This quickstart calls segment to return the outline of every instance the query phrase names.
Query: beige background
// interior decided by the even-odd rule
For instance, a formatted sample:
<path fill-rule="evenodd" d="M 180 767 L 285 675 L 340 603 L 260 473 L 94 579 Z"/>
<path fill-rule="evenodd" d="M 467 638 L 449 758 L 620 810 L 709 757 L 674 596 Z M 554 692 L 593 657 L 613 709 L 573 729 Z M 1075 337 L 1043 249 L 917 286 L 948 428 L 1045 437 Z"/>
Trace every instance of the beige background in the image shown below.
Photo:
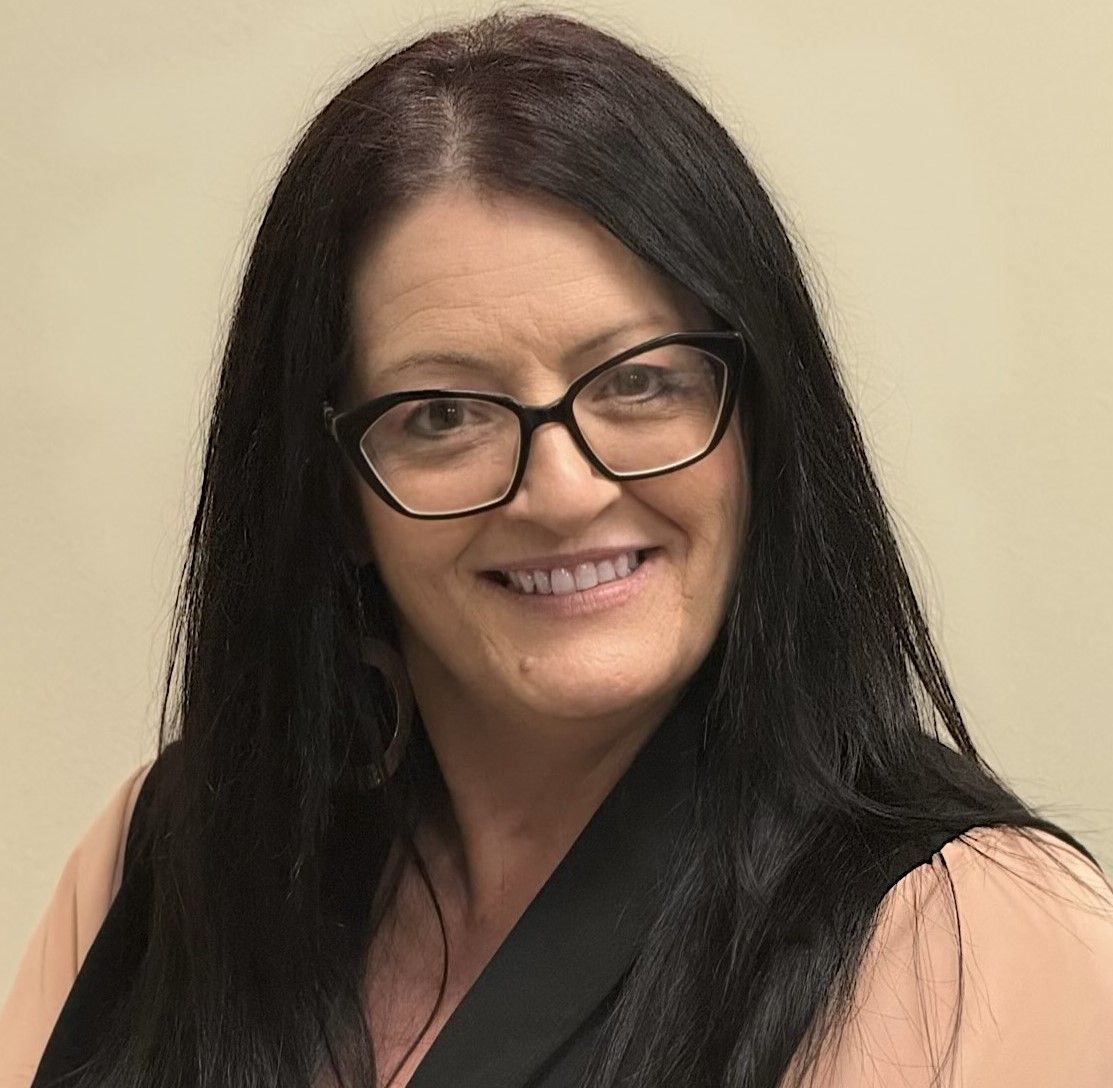
<path fill-rule="evenodd" d="M 977 743 L 1013 784 L 1085 840 L 1113 871 L 1113 771 L 1107 702 L 1111 659 L 1113 398 L 1111 279 L 1113 163 L 1113 4 L 1078 0 L 905 0 L 618 1 L 570 7 L 663 54 L 744 143 L 803 239 L 878 468 Z M 3 395 L 0 452 L 3 505 L 0 556 L 0 993 L 75 841 L 126 773 L 152 753 L 171 592 L 192 507 L 216 350 L 250 232 L 297 129 L 367 54 L 488 5 L 354 1 L 6 2 L 1 60 Z"/>

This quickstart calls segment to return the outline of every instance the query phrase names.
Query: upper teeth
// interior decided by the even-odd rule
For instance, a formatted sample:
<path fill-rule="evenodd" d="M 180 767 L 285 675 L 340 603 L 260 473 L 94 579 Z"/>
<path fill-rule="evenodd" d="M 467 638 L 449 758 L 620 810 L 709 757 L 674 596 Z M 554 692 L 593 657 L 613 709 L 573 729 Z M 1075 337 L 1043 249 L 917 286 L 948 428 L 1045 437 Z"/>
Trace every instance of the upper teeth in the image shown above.
<path fill-rule="evenodd" d="M 528 593 L 564 595 L 577 591 L 589 589 L 599 584 L 623 578 L 638 567 L 637 551 L 618 553 L 611 558 L 593 562 L 581 562 L 573 568 L 561 567 L 528 571 L 518 570 L 514 571 L 506 570 L 501 572 L 518 591 Z"/>

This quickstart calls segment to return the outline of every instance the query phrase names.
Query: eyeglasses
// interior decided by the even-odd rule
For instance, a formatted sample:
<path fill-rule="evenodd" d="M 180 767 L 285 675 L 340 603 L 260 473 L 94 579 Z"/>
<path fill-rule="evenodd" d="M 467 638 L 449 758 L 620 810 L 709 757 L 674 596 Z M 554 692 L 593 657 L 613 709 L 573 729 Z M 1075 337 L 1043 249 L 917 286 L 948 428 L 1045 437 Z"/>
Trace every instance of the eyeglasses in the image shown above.
<path fill-rule="evenodd" d="M 525 405 L 502 393 L 452 389 L 421 389 L 387 394 L 340 413 L 323 401 L 324 426 L 363 479 L 395 511 L 414 518 L 439 519 L 477 514 L 511 502 L 523 478 L 534 431 L 548 423 L 564 425 L 587 460 L 605 478 L 616 481 L 642 479 L 677 471 L 706 457 L 724 436 L 737 396 L 748 348 L 743 334 L 734 330 L 665 334 L 628 349 L 579 376 L 559 399 L 543 406 Z"/>

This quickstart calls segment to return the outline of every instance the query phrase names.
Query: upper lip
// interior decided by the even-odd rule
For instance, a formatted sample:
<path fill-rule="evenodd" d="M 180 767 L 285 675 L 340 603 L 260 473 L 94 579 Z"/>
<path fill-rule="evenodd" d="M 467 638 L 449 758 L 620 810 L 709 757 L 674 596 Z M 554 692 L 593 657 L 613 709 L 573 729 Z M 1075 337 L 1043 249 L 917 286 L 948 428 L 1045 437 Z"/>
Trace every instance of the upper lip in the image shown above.
<path fill-rule="evenodd" d="M 622 553 L 650 551 L 655 546 L 650 544 L 624 544 L 615 546 L 597 548 L 573 553 L 553 554 L 505 564 L 491 569 L 501 571 L 530 571 L 538 569 L 545 570 L 559 568 L 573 568 L 580 563 L 595 562 L 605 559 L 612 559 Z"/>

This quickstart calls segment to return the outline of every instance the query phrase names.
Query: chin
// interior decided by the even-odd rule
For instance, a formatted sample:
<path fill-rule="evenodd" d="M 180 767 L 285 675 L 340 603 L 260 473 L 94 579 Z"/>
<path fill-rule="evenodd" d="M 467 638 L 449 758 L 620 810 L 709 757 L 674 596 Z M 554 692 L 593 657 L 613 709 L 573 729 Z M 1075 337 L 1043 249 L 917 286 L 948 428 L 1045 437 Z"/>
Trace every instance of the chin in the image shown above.
<path fill-rule="evenodd" d="M 521 667 L 526 676 L 517 676 L 515 686 L 522 693 L 517 697 L 536 714 L 573 720 L 585 720 L 627 713 L 633 709 L 662 698 L 676 682 L 668 682 L 649 674 L 632 675 L 616 681 L 613 671 L 600 669 L 593 674 L 572 671 L 566 682 L 546 683 L 544 677 L 538 675 L 538 684 L 522 687 L 522 680 L 528 678 L 530 663 L 524 658 Z M 548 667 L 538 661 L 537 668 L 539 672 Z"/>

